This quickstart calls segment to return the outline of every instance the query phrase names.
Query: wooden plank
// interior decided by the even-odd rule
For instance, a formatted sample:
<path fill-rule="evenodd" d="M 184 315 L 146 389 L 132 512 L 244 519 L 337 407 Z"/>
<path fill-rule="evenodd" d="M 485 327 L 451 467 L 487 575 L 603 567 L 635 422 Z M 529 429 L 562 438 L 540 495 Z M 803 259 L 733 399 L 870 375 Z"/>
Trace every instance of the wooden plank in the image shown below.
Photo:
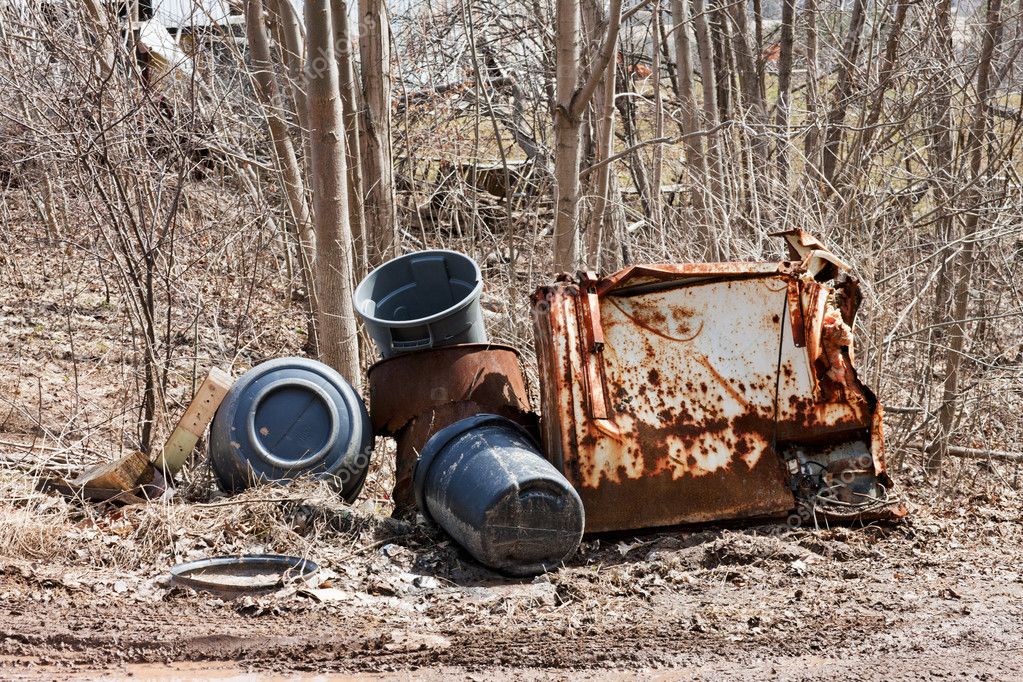
<path fill-rule="evenodd" d="M 153 481 L 154 471 L 147 454 L 136 451 L 117 460 L 100 464 L 90 468 L 68 483 L 73 487 L 92 488 L 119 491 L 130 491 L 144 484 L 148 484 Z"/>
<path fill-rule="evenodd" d="M 141 498 L 137 492 L 141 494 L 141 489 L 137 487 L 130 490 L 113 489 L 74 485 L 70 482 L 64 480 L 58 476 L 47 478 L 40 478 L 36 484 L 36 489 L 45 492 L 55 492 L 69 498 L 89 500 L 95 502 L 111 502 L 121 504 L 145 504 L 150 498 Z M 151 464 L 147 463 L 151 471 L 154 470 Z"/>
<path fill-rule="evenodd" d="M 160 454 L 156 459 L 155 465 L 162 470 L 169 481 L 178 473 L 213 419 L 215 413 L 233 383 L 232 377 L 226 372 L 218 368 L 213 367 L 197 391 L 191 403 L 184 413 Z"/>

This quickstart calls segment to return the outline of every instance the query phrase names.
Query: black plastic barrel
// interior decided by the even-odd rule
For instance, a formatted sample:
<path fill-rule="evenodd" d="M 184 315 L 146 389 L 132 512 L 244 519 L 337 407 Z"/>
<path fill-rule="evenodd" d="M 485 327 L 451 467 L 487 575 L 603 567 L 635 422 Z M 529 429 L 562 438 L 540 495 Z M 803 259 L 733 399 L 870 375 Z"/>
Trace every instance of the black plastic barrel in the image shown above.
<path fill-rule="evenodd" d="M 300 476 L 324 477 L 348 502 L 354 499 L 362 488 L 368 468 L 373 442 L 373 435 L 366 408 L 357 393 L 335 370 L 319 362 L 305 358 L 291 357 L 265 362 L 245 373 L 235 382 L 215 415 L 211 428 L 210 449 L 211 462 L 221 488 L 229 492 L 237 492 L 259 481 L 287 482 Z"/>
<path fill-rule="evenodd" d="M 441 346 L 465 343 L 486 343 L 488 339 L 484 325 L 480 301 L 483 284 L 479 266 L 466 255 L 451 250 L 428 250 L 405 255 L 385 263 L 367 275 L 358 286 L 354 295 L 354 306 L 374 342 L 384 357 Z"/>
<path fill-rule="evenodd" d="M 496 415 L 480 414 L 454 423 L 433 435 L 424 447 L 414 473 L 414 487 L 418 504 L 424 515 L 439 525 L 483 565 L 513 575 L 532 575 L 556 567 L 575 553 L 581 540 L 584 526 L 584 511 L 579 495 L 560 472 L 544 459 L 528 433 L 514 422 Z"/>

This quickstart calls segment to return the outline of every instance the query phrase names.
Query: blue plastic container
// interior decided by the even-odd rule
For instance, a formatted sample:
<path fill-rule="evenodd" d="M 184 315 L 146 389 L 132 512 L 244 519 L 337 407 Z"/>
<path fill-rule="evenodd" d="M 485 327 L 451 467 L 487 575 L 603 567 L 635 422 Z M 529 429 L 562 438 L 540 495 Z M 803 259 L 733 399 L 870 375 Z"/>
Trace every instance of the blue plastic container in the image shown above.
<path fill-rule="evenodd" d="M 576 553 L 584 530 L 584 509 L 579 495 L 564 476 L 541 455 L 536 444 L 524 429 L 508 419 L 490 414 L 481 414 L 461 420 L 437 432 L 424 446 L 413 476 L 417 504 L 424 515 L 439 525 L 482 564 L 511 575 L 531 575 L 555 568 Z"/>
<path fill-rule="evenodd" d="M 349 384 L 335 371 L 322 363 L 305 358 L 291 357 L 264 362 L 242 375 L 229 391 L 213 420 L 209 448 L 212 465 L 222 490 L 235 493 L 261 481 L 287 482 L 300 476 L 325 477 L 346 501 L 352 501 L 362 488 L 369 465 L 373 442 L 372 428 L 363 401 Z"/>

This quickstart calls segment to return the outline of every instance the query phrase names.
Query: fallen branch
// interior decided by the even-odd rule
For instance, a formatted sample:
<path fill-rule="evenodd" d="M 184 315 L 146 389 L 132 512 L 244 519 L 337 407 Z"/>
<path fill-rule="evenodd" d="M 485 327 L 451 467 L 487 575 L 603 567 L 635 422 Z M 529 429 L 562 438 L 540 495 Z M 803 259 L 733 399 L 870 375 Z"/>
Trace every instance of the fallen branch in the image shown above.
<path fill-rule="evenodd" d="M 946 454 L 963 459 L 990 460 L 1023 463 L 1023 453 L 1017 453 L 999 450 L 970 448 L 959 446 L 948 446 Z M 926 452 L 926 447 L 920 443 L 914 443 L 910 446 L 923 452 Z"/>
<path fill-rule="evenodd" d="M 924 412 L 924 409 L 920 407 L 904 406 L 884 405 L 884 410 L 886 413 L 901 414 L 919 414 Z"/>
<path fill-rule="evenodd" d="M 640 142 L 621 152 L 595 163 L 580 171 L 580 178 L 584 177 L 588 174 L 602 167 L 631 154 L 637 150 L 646 146 L 654 144 L 672 143 L 673 139 L 669 137 L 660 137 Z"/>

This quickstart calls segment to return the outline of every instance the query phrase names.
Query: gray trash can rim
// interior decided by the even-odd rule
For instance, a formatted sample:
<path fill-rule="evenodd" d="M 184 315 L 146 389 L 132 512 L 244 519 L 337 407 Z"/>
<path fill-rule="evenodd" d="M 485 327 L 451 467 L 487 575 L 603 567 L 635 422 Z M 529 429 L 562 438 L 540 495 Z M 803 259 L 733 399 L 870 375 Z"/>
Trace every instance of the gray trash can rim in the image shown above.
<path fill-rule="evenodd" d="M 432 254 L 450 254 L 463 259 L 473 266 L 476 283 L 471 293 L 451 306 L 441 311 L 425 317 L 416 318 L 411 320 L 397 320 L 380 318 L 373 314 L 368 313 L 359 306 L 359 315 L 372 322 L 391 327 L 402 328 L 422 326 L 443 319 L 460 310 L 469 306 L 481 293 L 483 286 L 483 276 L 478 264 L 471 258 L 465 254 L 457 251 L 446 249 L 431 249 L 402 255 L 380 265 L 365 276 L 356 289 L 353 298 L 357 302 L 363 299 L 362 292 L 374 282 L 377 274 L 411 257 Z M 367 301 L 372 297 L 366 297 Z"/>
<path fill-rule="evenodd" d="M 413 486 L 417 504 L 420 511 L 427 520 L 433 521 L 426 504 L 425 497 L 425 486 L 426 476 L 436 455 L 459 437 L 468 432 L 490 424 L 497 424 L 517 431 L 539 451 L 539 447 L 534 439 L 525 428 L 511 420 L 501 416 L 493 414 L 481 413 L 458 421 L 442 429 L 430 437 L 420 453 L 413 472 Z"/>

